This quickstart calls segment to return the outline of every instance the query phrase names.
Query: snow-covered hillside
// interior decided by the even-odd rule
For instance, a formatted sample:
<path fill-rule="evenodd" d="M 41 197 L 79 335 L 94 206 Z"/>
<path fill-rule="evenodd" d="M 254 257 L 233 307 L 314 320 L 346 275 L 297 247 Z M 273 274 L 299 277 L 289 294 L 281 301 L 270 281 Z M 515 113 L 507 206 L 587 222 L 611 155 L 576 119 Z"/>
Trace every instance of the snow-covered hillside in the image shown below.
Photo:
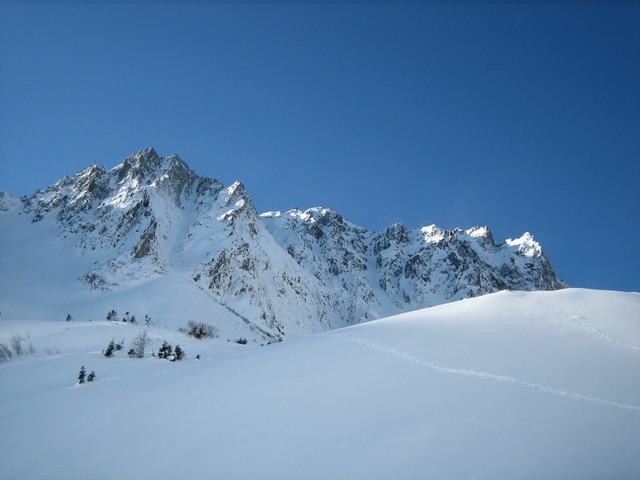
<path fill-rule="evenodd" d="M 23 335 L 25 350 L 35 351 L 0 364 L 0 479 L 224 478 L 229 479 L 422 479 L 429 478 L 530 479 L 640 479 L 640 294 L 568 289 L 553 292 L 504 291 L 259 348 L 218 340 L 196 340 L 159 325 L 147 328 L 153 342 L 145 359 L 130 359 L 122 351 L 107 359 L 101 352 L 111 339 L 124 340 L 125 350 L 144 326 L 102 321 L 0 320 L 0 343 L 8 343 L 13 335 Z M 188 356 L 178 363 L 149 357 L 150 350 L 158 351 L 163 339 L 183 347 Z M 97 374 L 95 382 L 77 386 L 76 377 L 81 366 Z"/>
<path fill-rule="evenodd" d="M 539 244 L 529 234 L 497 244 L 486 227 L 446 230 L 433 226 L 412 230 L 398 223 L 379 233 L 356 226 L 332 210 L 322 208 L 258 214 L 245 188 L 238 181 L 227 188 L 216 180 L 198 176 L 176 155 L 162 157 L 150 148 L 131 156 L 109 171 L 95 164 L 29 197 L 19 198 L 0 193 L 0 310 L 2 318 L 63 319 L 68 314 L 79 320 L 103 320 L 109 310 L 152 316 L 157 324 L 177 329 L 190 320 L 215 324 L 222 339 L 244 337 L 254 344 L 272 343 L 284 338 L 302 336 L 428 306 L 506 289 L 552 290 L 565 287 L 556 277 Z"/>

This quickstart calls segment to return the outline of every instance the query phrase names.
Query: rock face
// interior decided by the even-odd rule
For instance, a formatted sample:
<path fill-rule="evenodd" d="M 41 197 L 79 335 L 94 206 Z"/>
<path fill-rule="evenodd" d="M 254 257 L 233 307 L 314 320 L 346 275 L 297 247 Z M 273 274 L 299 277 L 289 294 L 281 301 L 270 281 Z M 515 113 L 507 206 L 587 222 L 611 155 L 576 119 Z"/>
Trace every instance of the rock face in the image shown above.
<path fill-rule="evenodd" d="M 271 233 L 299 265 L 319 279 L 334 305 L 343 305 L 348 318 L 369 319 L 398 312 L 484 294 L 505 289 L 536 290 L 554 290 L 565 286 L 556 276 L 540 246 L 528 232 L 520 238 L 497 245 L 487 227 L 477 227 L 466 230 L 443 230 L 433 225 L 412 231 L 400 224 L 392 225 L 382 232 L 372 232 L 347 222 L 339 214 L 327 209 L 316 208 L 305 211 L 292 210 L 284 214 L 279 212 L 262 214 Z"/>
<path fill-rule="evenodd" d="M 505 289 L 548 290 L 563 288 L 542 250 L 530 234 L 498 244 L 487 227 L 447 230 L 432 226 L 411 230 L 398 223 L 379 233 L 354 225 L 332 210 L 320 208 L 258 214 L 242 183 L 237 182 L 228 187 L 213 179 L 199 177 L 176 155 L 161 157 L 151 148 L 129 157 L 110 171 L 94 165 L 20 200 L 8 195 L 0 194 L 0 214 L 17 209 L 34 224 L 52 218 L 60 235 L 81 257 L 91 259 L 89 268 L 77 279 L 92 291 L 106 293 L 128 288 L 160 275 L 178 275 L 208 295 L 211 301 L 230 313 L 228 321 L 235 321 L 246 331 L 273 342 L 288 336 L 331 329 L 395 313 Z"/>

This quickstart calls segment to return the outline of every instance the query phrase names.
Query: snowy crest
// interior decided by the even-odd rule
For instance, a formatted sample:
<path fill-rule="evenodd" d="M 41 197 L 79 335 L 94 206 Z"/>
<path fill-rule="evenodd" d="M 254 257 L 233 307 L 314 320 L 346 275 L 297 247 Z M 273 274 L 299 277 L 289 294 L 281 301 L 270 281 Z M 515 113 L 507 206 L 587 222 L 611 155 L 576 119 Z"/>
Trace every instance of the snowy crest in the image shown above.
<path fill-rule="evenodd" d="M 516 251 L 520 254 L 527 257 L 534 257 L 542 255 L 542 249 L 539 243 L 535 241 L 533 237 L 529 232 L 525 232 L 520 238 L 514 239 L 507 239 L 505 243 L 511 247 L 515 247 Z"/>

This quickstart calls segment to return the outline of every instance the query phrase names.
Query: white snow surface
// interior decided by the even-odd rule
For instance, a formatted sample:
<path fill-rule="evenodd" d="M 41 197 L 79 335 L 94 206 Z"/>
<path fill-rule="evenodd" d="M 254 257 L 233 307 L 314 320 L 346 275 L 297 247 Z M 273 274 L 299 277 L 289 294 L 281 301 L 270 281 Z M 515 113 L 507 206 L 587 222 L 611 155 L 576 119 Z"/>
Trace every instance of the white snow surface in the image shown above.
<path fill-rule="evenodd" d="M 35 351 L 0 364 L 0 479 L 222 478 L 227 479 L 591 479 L 640 479 L 640 294 L 567 289 L 553 292 L 499 292 L 263 347 L 244 346 L 220 340 L 195 340 L 162 325 L 147 329 L 154 342 L 144 359 L 129 359 L 122 351 L 107 359 L 101 352 L 111 339 L 125 341 L 125 351 L 144 326 L 102 321 L 66 321 L 22 315 L 0 317 L 0 343 L 8 343 L 14 334 L 26 337 Z M 183 347 L 188 356 L 179 363 L 149 357 L 164 339 Z M 81 366 L 98 375 L 92 384 L 77 385 L 76 377 Z M 41 292 L 31 291 L 35 302 Z"/>

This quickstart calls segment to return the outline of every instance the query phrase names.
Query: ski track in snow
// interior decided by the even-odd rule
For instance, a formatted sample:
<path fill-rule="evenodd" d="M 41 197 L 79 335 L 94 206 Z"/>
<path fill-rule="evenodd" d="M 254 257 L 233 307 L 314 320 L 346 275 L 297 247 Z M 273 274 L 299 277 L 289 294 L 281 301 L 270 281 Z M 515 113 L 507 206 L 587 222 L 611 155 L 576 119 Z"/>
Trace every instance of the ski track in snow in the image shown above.
<path fill-rule="evenodd" d="M 523 301 L 541 308 L 547 309 L 559 314 L 571 320 L 575 323 L 604 339 L 618 345 L 640 351 L 640 347 L 631 344 L 627 344 L 623 342 L 610 337 L 584 321 L 579 317 L 547 304 L 535 301 L 522 294 L 518 294 L 517 297 Z"/>
<path fill-rule="evenodd" d="M 475 377 L 487 380 L 491 380 L 513 384 L 535 389 L 548 393 L 559 395 L 575 400 L 584 401 L 616 408 L 636 411 L 640 411 L 640 406 L 611 401 L 567 391 L 521 379 L 497 374 L 470 369 L 444 366 L 426 360 L 418 356 L 401 351 L 389 346 L 372 341 L 340 333 L 331 335 L 342 340 L 357 344 L 372 350 L 381 352 L 396 357 L 420 367 L 429 369 L 441 373 Z"/>

